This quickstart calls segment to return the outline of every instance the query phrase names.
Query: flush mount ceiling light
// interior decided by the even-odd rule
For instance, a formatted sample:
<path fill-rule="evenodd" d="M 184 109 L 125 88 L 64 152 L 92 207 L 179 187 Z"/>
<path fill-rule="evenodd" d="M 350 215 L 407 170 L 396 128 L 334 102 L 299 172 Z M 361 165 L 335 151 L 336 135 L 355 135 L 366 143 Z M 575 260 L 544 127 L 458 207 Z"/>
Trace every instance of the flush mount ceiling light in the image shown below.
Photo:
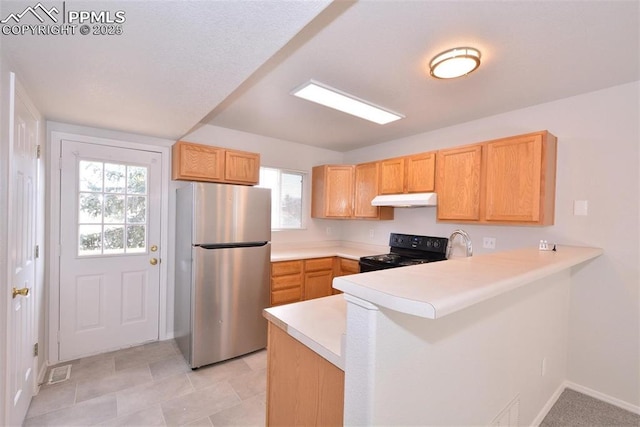
<path fill-rule="evenodd" d="M 448 50 L 437 55 L 430 61 L 430 73 L 433 77 L 441 79 L 449 79 L 463 76 L 470 73 L 479 67 L 481 54 L 478 49 L 467 47 L 460 47 Z"/>
<path fill-rule="evenodd" d="M 349 114 L 383 125 L 405 117 L 404 116 L 387 110 L 351 95 L 313 80 L 310 81 L 295 89 L 290 94 Z"/>

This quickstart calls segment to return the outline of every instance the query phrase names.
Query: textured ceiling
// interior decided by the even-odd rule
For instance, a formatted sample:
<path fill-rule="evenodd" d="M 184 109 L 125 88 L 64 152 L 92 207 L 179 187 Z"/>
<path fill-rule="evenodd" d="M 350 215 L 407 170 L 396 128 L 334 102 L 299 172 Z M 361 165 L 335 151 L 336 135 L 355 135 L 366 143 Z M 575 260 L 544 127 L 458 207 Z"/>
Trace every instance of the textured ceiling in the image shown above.
<path fill-rule="evenodd" d="M 35 35 L 2 36 L 2 50 L 46 119 L 175 139 L 180 137 L 195 125 L 329 4 L 329 0 L 301 2 L 243 1 L 65 1 L 42 1 L 45 7 L 72 10 L 126 12 L 122 35 L 97 35 L 49 36 Z M 1 0 L 0 15 L 4 18 L 10 13 L 20 13 L 28 6 L 36 6 L 37 0 L 16 2 Z M 24 16 L 22 23 L 39 24 L 33 16 Z"/>
<path fill-rule="evenodd" d="M 525 1 L 392 1 L 362 0 L 358 2 L 320 0 L 316 1 L 65 1 L 64 6 L 78 10 L 123 10 L 127 14 L 122 36 L 1 36 L 2 50 L 46 119 L 174 139 L 178 139 L 202 122 L 340 151 L 344 151 L 640 79 L 639 56 L 640 1 L 635 0 Z M 382 127 L 288 95 L 290 91 L 311 78 L 406 115 L 404 119 Z M 483 55 L 481 69 L 466 77 L 446 82 L 429 78 L 426 65 L 431 57 L 447 48 L 468 45 L 479 48 Z M 1 1 L 0 16 L 4 18 L 38 1 Z M 63 1 L 43 1 L 44 6 L 62 8 Z"/>
<path fill-rule="evenodd" d="M 640 79 L 639 68 L 639 1 L 361 1 L 348 8 L 304 43 L 290 44 L 280 54 L 281 58 L 266 71 L 261 70 L 205 119 L 211 124 L 343 151 L 402 137 Z M 405 119 L 381 126 L 290 96 L 290 91 L 311 78 L 405 115 Z M 427 65 L 430 59 L 443 50 L 460 46 L 474 46 L 482 51 L 482 65 L 477 71 L 463 78 L 446 81 L 429 78 Z"/>

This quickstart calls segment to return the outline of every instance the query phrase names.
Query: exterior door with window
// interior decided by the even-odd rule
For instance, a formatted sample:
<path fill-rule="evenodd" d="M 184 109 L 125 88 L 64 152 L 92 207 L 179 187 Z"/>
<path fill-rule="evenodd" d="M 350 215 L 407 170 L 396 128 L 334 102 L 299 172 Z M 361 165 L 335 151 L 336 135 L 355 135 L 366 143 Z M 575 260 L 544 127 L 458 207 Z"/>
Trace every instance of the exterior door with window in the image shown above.
<path fill-rule="evenodd" d="M 66 360 L 158 339 L 159 293 L 159 262 L 161 183 L 161 153 L 63 140 L 61 149 L 60 306 L 59 359 Z"/>

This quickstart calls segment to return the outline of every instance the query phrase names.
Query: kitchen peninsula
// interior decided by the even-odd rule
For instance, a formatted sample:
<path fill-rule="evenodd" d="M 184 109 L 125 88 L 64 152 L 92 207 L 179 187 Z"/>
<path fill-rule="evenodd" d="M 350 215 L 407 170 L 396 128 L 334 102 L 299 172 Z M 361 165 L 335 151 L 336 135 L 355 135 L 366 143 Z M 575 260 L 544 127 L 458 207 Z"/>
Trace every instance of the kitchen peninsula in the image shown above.
<path fill-rule="evenodd" d="M 334 278 L 334 287 L 345 294 L 266 309 L 265 314 L 272 330 L 283 331 L 317 355 L 328 365 L 344 372 L 344 424 L 349 425 L 500 425 L 531 424 L 539 421 L 562 388 L 566 377 L 567 340 L 569 292 L 573 268 L 602 254 L 602 249 L 565 246 L 559 246 L 556 252 L 528 248 L 428 264 L 372 272 Z M 275 349 L 270 347 L 268 407 L 284 404 L 271 389 L 278 381 L 278 371 L 271 371 L 272 353 Z M 322 412 L 321 405 L 313 410 Z"/>

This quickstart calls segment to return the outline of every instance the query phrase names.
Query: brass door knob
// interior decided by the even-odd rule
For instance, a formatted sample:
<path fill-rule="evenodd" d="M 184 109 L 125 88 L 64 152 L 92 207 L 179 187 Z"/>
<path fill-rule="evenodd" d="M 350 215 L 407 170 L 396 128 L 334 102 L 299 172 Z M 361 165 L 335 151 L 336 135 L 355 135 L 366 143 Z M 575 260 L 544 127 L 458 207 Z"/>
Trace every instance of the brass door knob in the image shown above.
<path fill-rule="evenodd" d="M 18 289 L 14 287 L 12 290 L 12 297 L 15 298 L 19 295 L 22 296 L 28 296 L 29 292 L 29 288 L 24 288 Z"/>
<path fill-rule="evenodd" d="M 158 262 L 159 261 L 155 258 L 151 258 L 149 262 L 150 262 L 151 265 L 156 265 Z"/>

